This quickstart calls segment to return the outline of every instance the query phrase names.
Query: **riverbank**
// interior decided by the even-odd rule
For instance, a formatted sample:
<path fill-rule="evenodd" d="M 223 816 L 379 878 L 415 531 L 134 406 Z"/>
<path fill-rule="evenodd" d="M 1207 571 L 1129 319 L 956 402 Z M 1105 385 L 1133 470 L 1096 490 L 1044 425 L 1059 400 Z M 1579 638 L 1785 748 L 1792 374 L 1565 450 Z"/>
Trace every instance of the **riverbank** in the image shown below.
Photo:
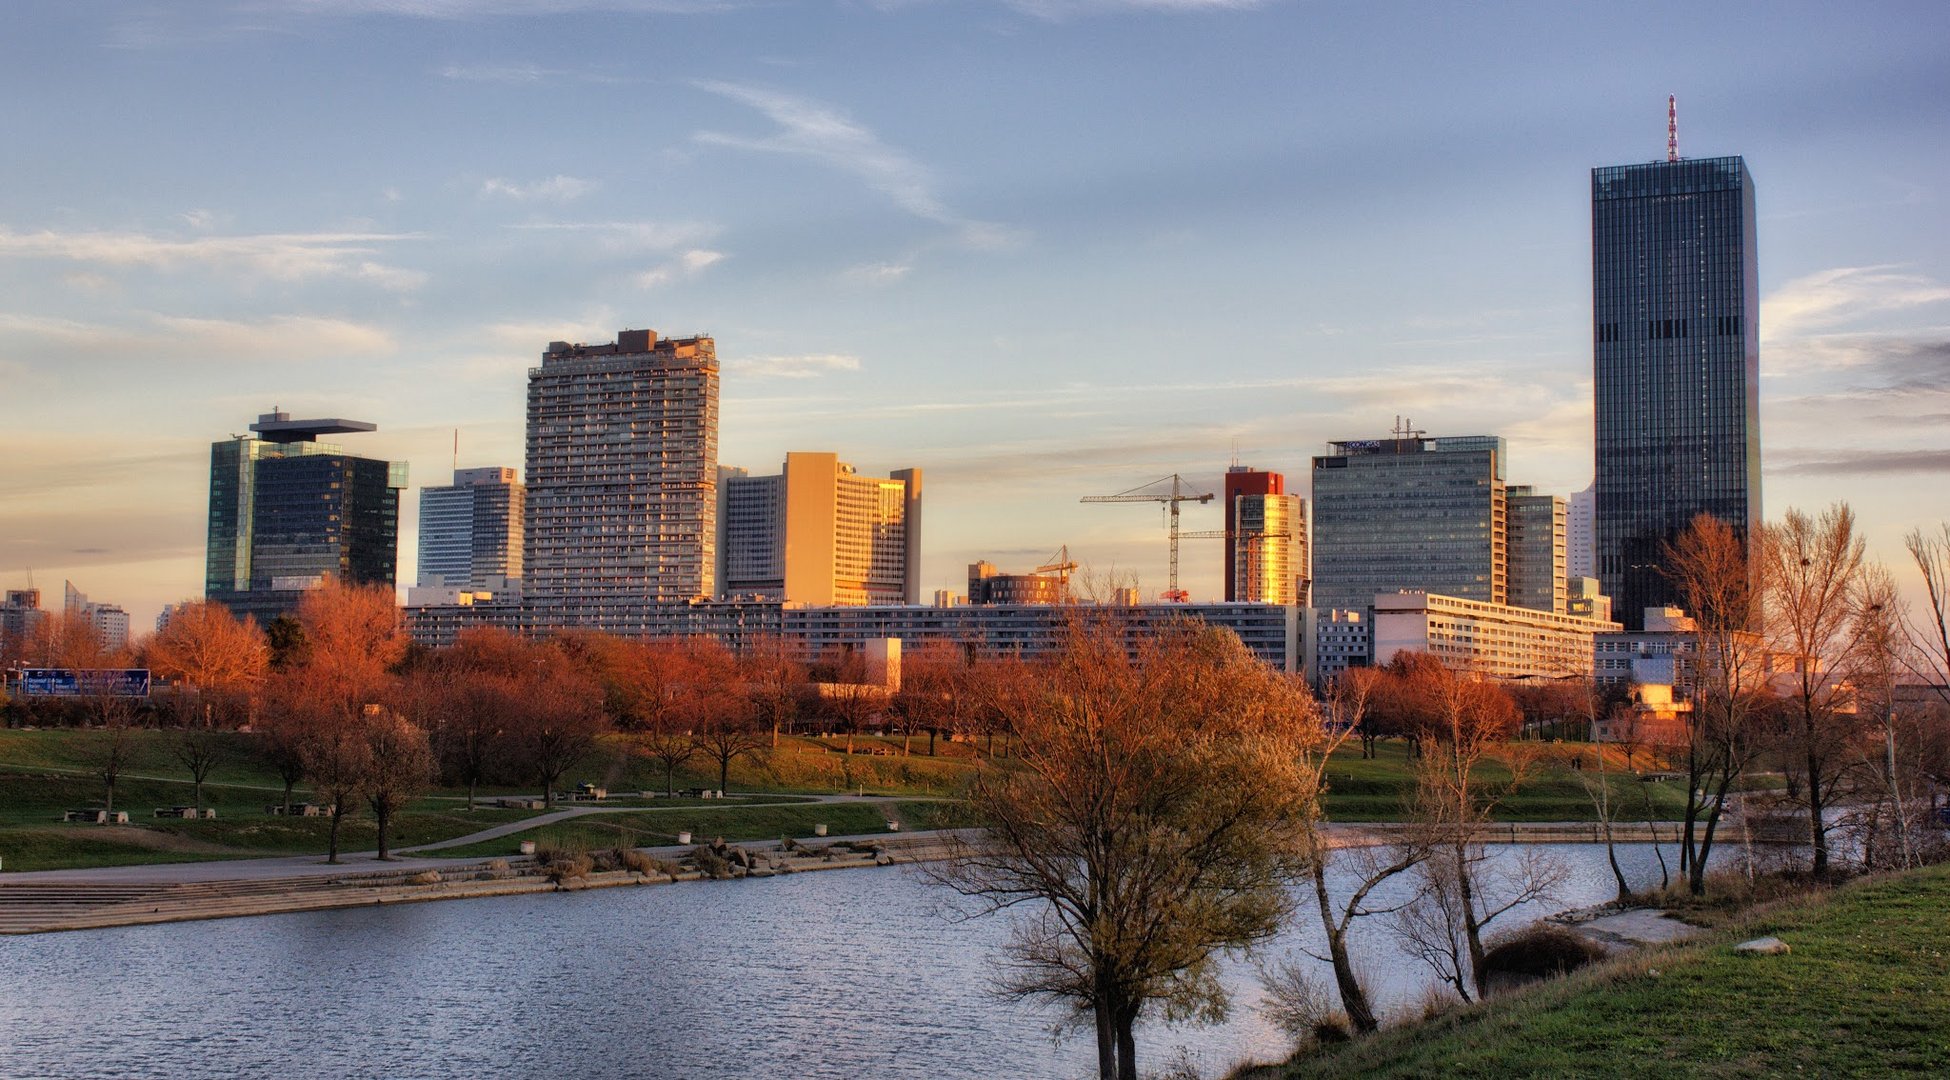
<path fill-rule="evenodd" d="M 329 865 L 316 856 L 169 863 L 13 873 L 0 877 L 0 934 L 21 934 L 319 910 L 344 907 L 683 882 L 708 877 L 695 863 L 696 845 L 634 847 L 656 861 L 679 865 L 679 873 L 594 872 L 564 881 L 553 880 L 531 858 L 514 854 L 520 833 L 499 837 L 509 850 L 506 855 L 466 858 L 405 852 L 393 862 L 378 863 L 371 852 L 347 854 L 340 865 Z M 733 868 L 734 876 L 762 877 L 830 869 L 857 869 L 934 860 L 946 856 L 946 831 L 843 835 L 822 840 L 750 841 L 730 845 L 763 863 L 750 869 Z M 1588 822 L 1500 823 L 1484 827 L 1485 843 L 1602 843 L 1602 831 Z M 1357 847 L 1393 843 L 1408 825 L 1374 823 L 1324 826 L 1329 847 Z M 1619 843 L 1651 840 L 1644 826 L 1614 828 Z"/>
<path fill-rule="evenodd" d="M 1400 1077 L 1610 1077 L 1633 1080 L 1651 1071 L 1670 1076 L 1735 1077 L 1786 1075 L 1945 1075 L 1950 1064 L 1950 866 L 1867 879 L 1830 891 L 1754 908 L 1693 943 L 1645 949 L 1569 976 L 1287 1062 L 1241 1073 L 1242 1080 L 1347 1076 Z M 1776 936 L 1789 947 L 1783 955 L 1754 955 L 1735 951 L 1737 942 Z"/>

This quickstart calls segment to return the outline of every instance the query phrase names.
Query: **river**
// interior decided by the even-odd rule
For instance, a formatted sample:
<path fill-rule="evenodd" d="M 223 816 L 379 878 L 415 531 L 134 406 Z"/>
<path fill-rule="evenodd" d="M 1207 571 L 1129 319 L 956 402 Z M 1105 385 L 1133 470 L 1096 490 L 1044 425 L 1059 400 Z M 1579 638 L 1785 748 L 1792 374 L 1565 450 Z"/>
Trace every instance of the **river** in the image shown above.
<path fill-rule="evenodd" d="M 1010 928 L 1006 917 L 956 918 L 949 896 L 907 868 L 799 874 L 780 878 L 480 899 L 0 938 L 0 1077 L 453 1077 L 1070 1078 L 1094 1073 L 1088 1033 L 1050 1034 L 1061 1013 L 997 996 L 990 988 Z M 1214 1026 L 1145 1025 L 1139 1057 L 1147 1073 L 1183 1058 L 1212 1078 L 1239 1061 L 1282 1057 L 1283 1038 L 1256 1013 L 1257 983 L 1249 964 L 1231 961 L 1224 976 L 1237 995 L 1230 1020 Z M 1377 919 L 1356 932 L 1356 950 L 1384 1006 L 1402 1007 L 1422 995 L 1428 972 L 1401 954 Z M 1615 890 L 1599 845 L 1531 847 L 1563 859 L 1570 875 L 1553 902 L 1510 916 L 1511 923 L 1609 899 Z M 1310 906 L 1270 955 L 1317 946 L 1322 936 Z M 1620 855 L 1636 885 L 1658 877 L 1651 847 L 1631 844 Z"/>

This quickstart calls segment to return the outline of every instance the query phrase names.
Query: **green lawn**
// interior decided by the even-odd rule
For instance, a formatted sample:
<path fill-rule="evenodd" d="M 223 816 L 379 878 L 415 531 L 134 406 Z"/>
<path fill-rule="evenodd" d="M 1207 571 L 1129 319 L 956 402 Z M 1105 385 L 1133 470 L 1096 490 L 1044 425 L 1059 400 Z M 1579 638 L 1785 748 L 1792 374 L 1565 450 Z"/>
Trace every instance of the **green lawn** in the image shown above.
<path fill-rule="evenodd" d="M 1331 821 L 1358 822 L 1401 820 L 1404 815 L 1404 799 L 1413 787 L 1413 765 L 1407 742 L 1382 740 L 1373 759 L 1362 759 L 1358 742 L 1347 743 L 1328 761 L 1326 815 Z M 1587 744 L 1535 745 L 1519 744 L 1519 752 L 1540 752 L 1541 759 L 1532 764 L 1520 789 L 1505 799 L 1492 816 L 1500 821 L 1588 821 L 1597 818 L 1584 782 L 1597 779 L 1595 750 Z M 1683 815 L 1684 783 L 1647 783 L 1622 769 L 1622 762 L 1613 751 L 1606 777 L 1613 795 L 1615 820 L 1643 821 L 1648 794 L 1658 819 L 1671 820 Z M 1506 783 L 1511 775 L 1507 763 L 1494 759 L 1482 766 L 1479 775 L 1487 785 Z M 1570 767 L 1574 760 L 1586 766 L 1581 770 Z"/>
<path fill-rule="evenodd" d="M 434 853 L 444 857 L 473 858 L 514 853 L 521 841 L 533 840 L 543 844 L 573 848 L 644 847 L 676 844 L 679 831 L 692 832 L 694 844 L 717 838 L 739 841 L 813 837 L 815 824 L 825 823 L 831 836 L 887 833 L 890 817 L 907 830 L 932 828 L 942 804 L 891 800 L 881 802 L 804 805 L 727 807 L 717 811 L 700 808 L 679 808 L 667 811 L 588 815 L 500 839 Z"/>
<path fill-rule="evenodd" d="M 1905 875 L 1865 881 L 1828 895 L 1764 908 L 1707 943 L 1639 957 L 1458 1013 L 1422 1027 L 1396 1029 L 1263 1075 L 1296 1077 L 1612 1077 L 1629 1080 L 1652 1076 L 1731 1078 L 1791 1075 L 1871 1077 L 1950 1074 L 1950 867 L 1938 867 Z M 1733 942 L 1773 934 L 1791 945 L 1789 956 L 1755 957 L 1733 953 Z"/>

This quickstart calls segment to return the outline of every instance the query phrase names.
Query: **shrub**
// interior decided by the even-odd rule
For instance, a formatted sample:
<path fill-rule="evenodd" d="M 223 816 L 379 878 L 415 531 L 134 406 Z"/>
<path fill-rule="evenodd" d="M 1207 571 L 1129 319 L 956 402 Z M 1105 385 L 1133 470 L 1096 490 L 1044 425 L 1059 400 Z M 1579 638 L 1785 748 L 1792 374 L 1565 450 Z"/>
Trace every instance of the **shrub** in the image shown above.
<path fill-rule="evenodd" d="M 614 848 L 596 850 L 590 854 L 593 870 L 597 872 L 613 872 L 625 868 L 625 862 L 621 849 Z"/>
<path fill-rule="evenodd" d="M 623 867 L 639 874 L 648 874 L 658 872 L 658 861 L 646 852 L 633 848 L 623 848 L 616 851 Z"/>
<path fill-rule="evenodd" d="M 723 879 L 731 877 L 729 861 L 708 846 L 699 846 L 692 852 L 692 859 L 698 870 L 706 876 L 715 879 Z"/>
<path fill-rule="evenodd" d="M 436 870 L 427 870 L 413 876 L 409 881 L 415 885 L 431 885 L 440 883 L 443 879 L 442 875 Z"/>
<path fill-rule="evenodd" d="M 1486 982 L 1499 977 L 1516 981 L 1525 981 L 1566 974 L 1602 958 L 1605 954 L 1603 948 L 1585 937 L 1555 925 L 1539 923 L 1518 931 L 1492 944 L 1484 955 L 1483 967 Z"/>
<path fill-rule="evenodd" d="M 593 861 L 587 854 L 559 854 L 545 865 L 545 873 L 549 880 L 557 884 L 586 876 L 592 869 Z"/>

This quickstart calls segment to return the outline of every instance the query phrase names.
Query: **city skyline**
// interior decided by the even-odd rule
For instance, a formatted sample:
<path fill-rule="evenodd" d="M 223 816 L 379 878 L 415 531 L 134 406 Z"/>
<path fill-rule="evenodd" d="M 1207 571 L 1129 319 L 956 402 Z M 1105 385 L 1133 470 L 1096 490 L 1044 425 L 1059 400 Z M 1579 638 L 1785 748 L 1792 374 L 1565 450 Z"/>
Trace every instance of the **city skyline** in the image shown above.
<path fill-rule="evenodd" d="M 1950 75 L 1934 47 L 1950 20 L 1936 5 L 1890 4 L 1850 11 L 1658 8 L 1626 13 L 1333 11 L 1275 3 L 1164 12 L 1111 3 L 659 12 L 653 4 L 452 3 L 208 5 L 24 5 L 5 44 L 9 160 L 0 166 L 0 394 L 13 406 L 0 445 L 0 586 L 71 579 L 148 627 L 162 605 L 200 593 L 209 440 L 270 408 L 375 420 L 359 451 L 445 477 L 458 427 L 462 468 L 522 461 L 521 380 L 550 340 L 606 341 L 622 325 L 715 336 L 724 362 L 721 463 L 761 469 L 793 450 L 832 450 L 872 475 L 912 464 L 930 475 L 922 591 L 960 590 L 968 562 L 1025 570 L 1063 544 L 1095 570 L 1135 570 L 1149 595 L 1164 587 L 1165 537 L 1157 514 L 1076 504 L 1175 471 L 1216 492 L 1229 459 L 1296 476 L 1328 440 L 1369 437 L 1403 414 L 1430 431 L 1504 434 L 1523 480 L 1565 497 L 1591 482 L 1590 168 L 1663 157 L 1665 94 L 1677 93 L 1682 156 L 1743 155 L 1759 180 L 1764 516 L 1851 499 L 1879 557 L 1901 568 L 1901 532 L 1950 517 L 1941 486 L 1950 290 L 1941 184 Z M 1222 544 L 1188 546 L 1183 583 L 1200 599 L 1222 594 Z M 1190 508 L 1186 529 L 1221 528 L 1218 507 Z M 412 498 L 399 530 L 418 535 Z"/>

